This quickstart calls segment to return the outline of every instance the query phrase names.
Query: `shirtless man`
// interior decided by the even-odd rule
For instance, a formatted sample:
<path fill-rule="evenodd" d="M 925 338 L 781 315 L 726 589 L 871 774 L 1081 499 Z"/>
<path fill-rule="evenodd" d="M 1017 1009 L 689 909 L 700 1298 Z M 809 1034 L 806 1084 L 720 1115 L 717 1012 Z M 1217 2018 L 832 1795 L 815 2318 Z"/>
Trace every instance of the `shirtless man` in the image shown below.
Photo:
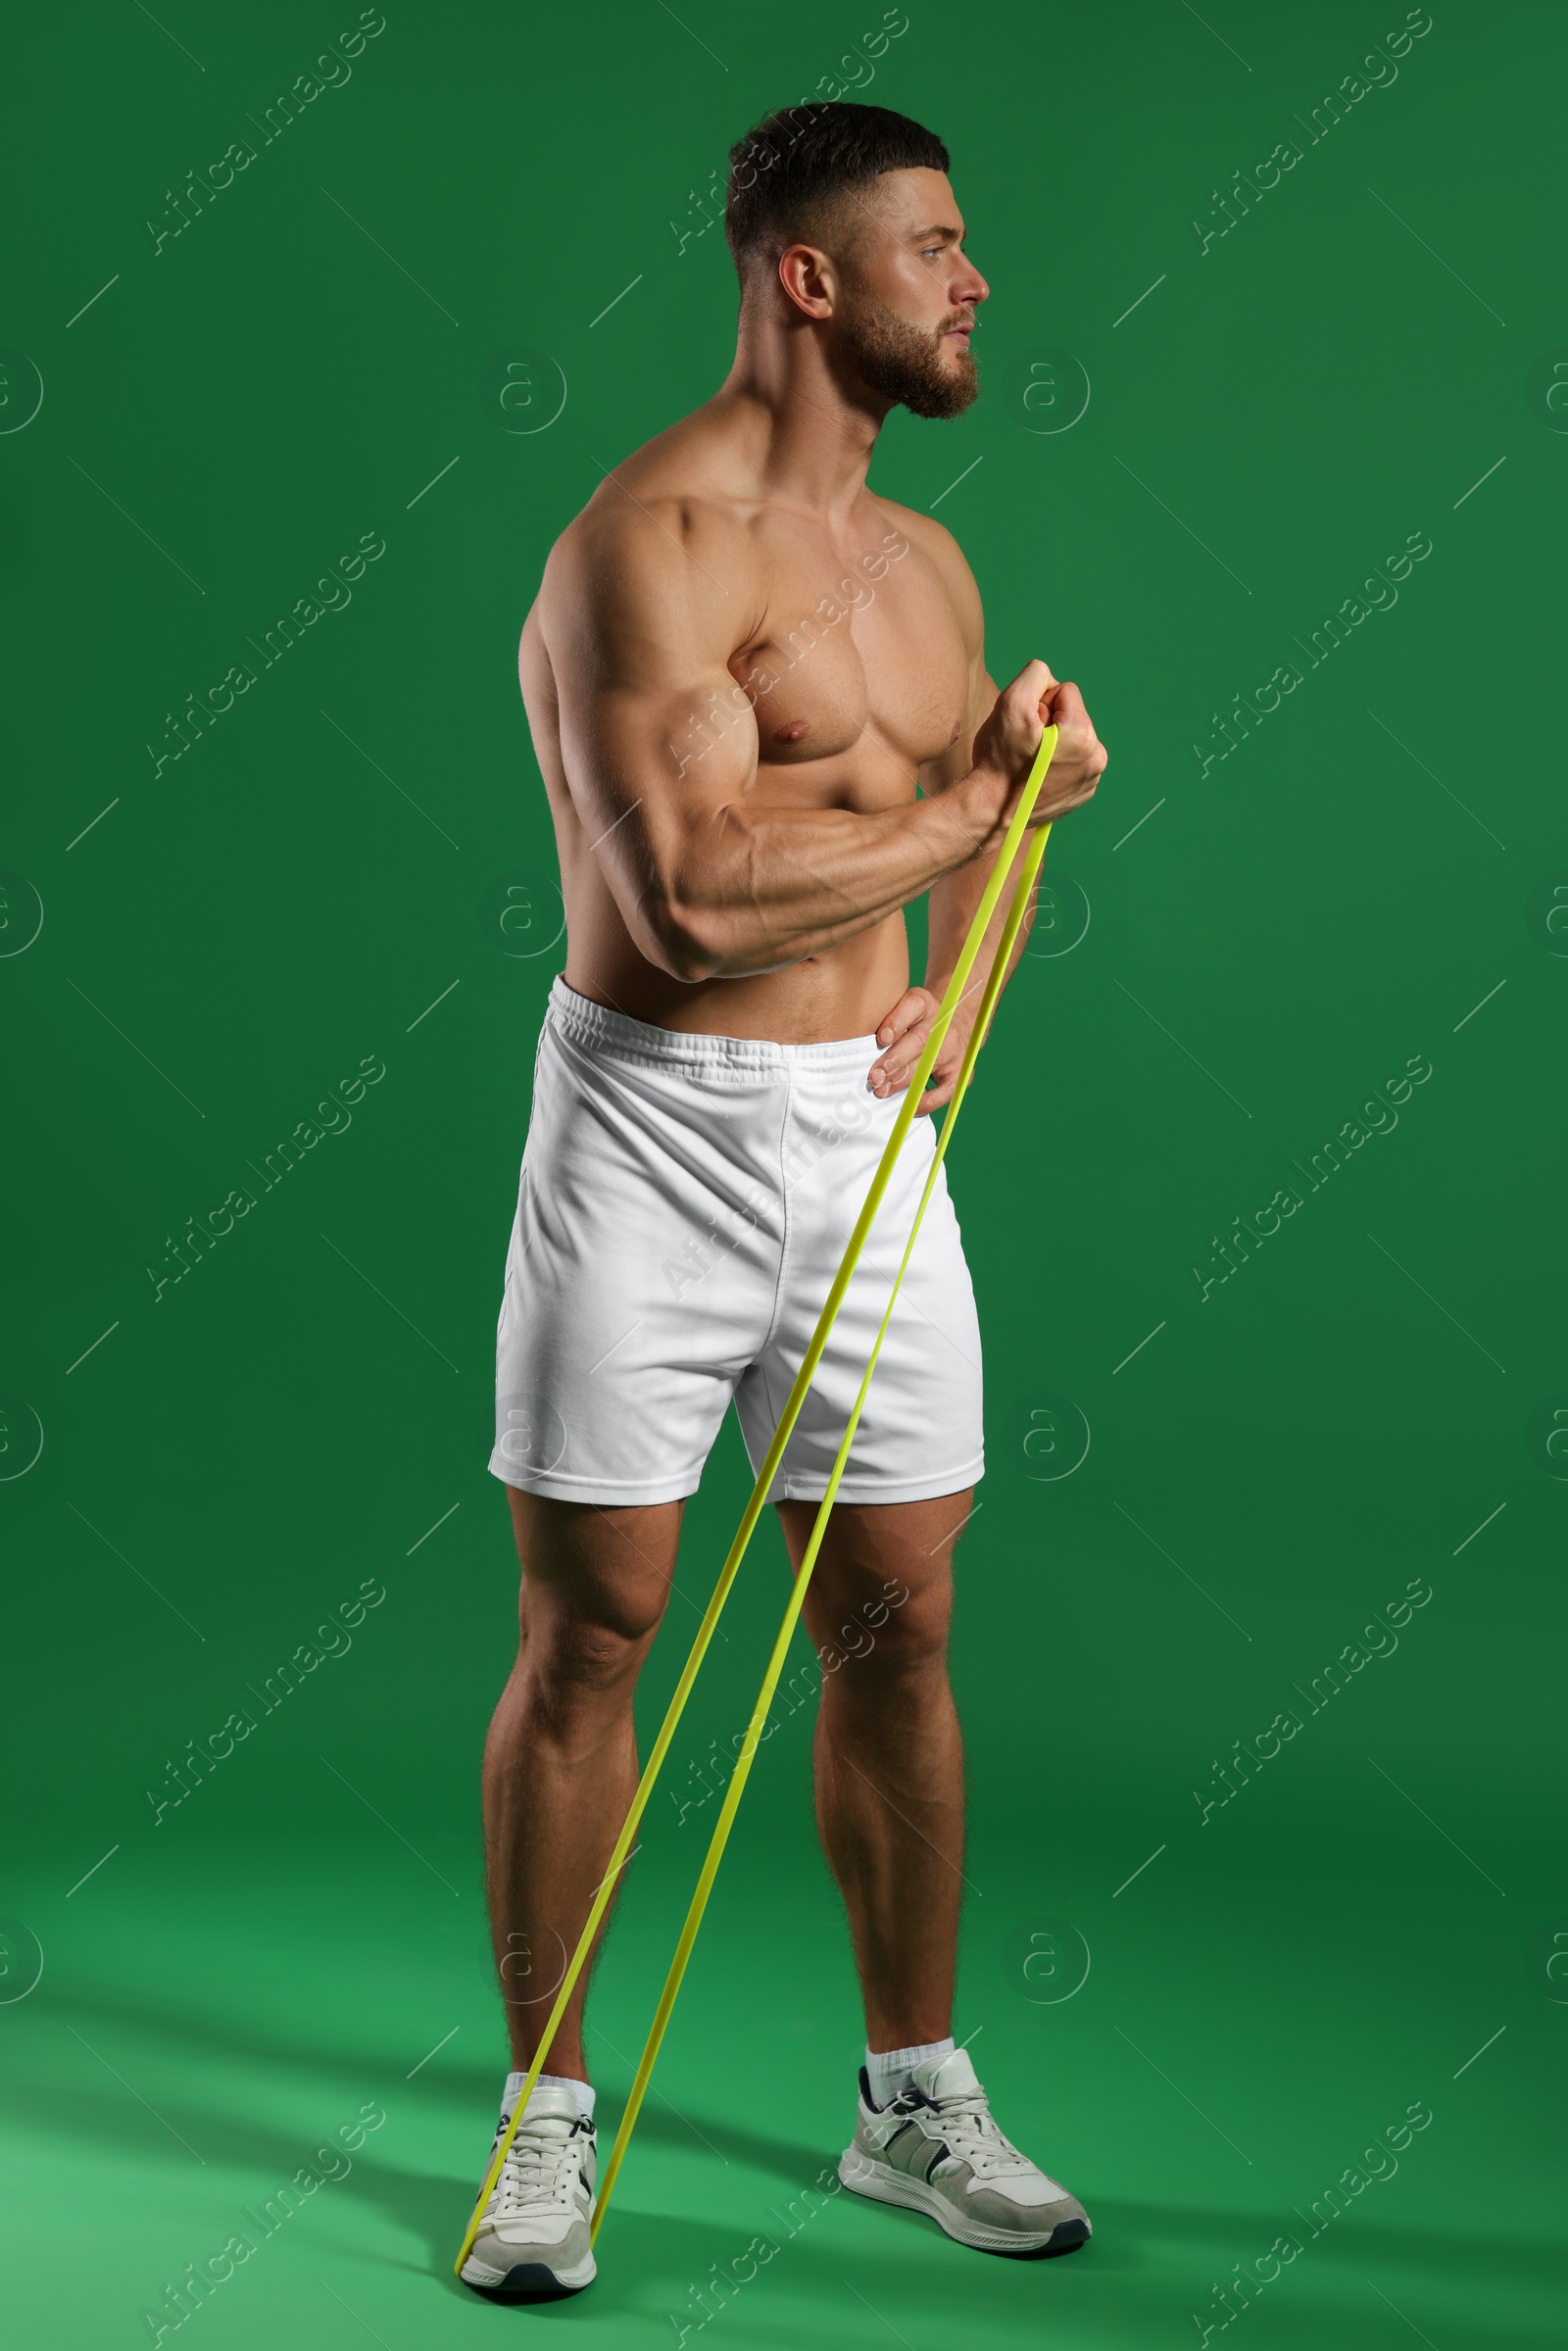
<path fill-rule="evenodd" d="M 868 461 L 889 409 L 956 416 L 979 391 L 969 335 L 989 288 L 969 259 L 940 139 L 880 107 L 827 104 L 771 117 L 733 148 L 725 226 L 743 290 L 735 364 L 720 391 L 609 475 L 552 551 L 520 642 L 521 688 L 556 828 L 569 941 L 544 1025 L 498 1337 L 497 1476 L 507 1483 L 522 1569 L 519 1650 L 485 1745 L 484 1792 L 490 1913 L 513 2046 L 504 2128 L 637 1783 L 632 1690 L 665 1608 L 683 1511 L 731 1399 L 760 1464 L 1047 722 L 1061 730 L 1034 821 L 1060 817 L 1090 799 L 1106 760 L 1077 690 L 1036 659 L 1001 693 L 986 672 L 977 588 L 947 531 L 866 488 Z M 995 2252 L 1064 2252 L 1091 2233 L 1082 2205 L 1004 2137 L 952 2026 L 963 1809 L 960 1739 L 946 1668 L 953 1548 L 982 1468 L 978 1327 L 956 1223 L 945 1188 L 936 1193 L 899 1302 L 803 1614 L 819 1647 L 856 1616 L 878 1626 L 870 1649 L 823 1682 L 813 1749 L 818 1826 L 847 1909 L 868 2031 L 856 2129 L 839 2176 L 856 2192 L 928 2213 L 958 2242 Z M 588 2284 L 595 2144 L 581 2024 L 585 1976 L 557 2034 L 462 2276 L 485 2292 L 549 2295 Z M 772 1494 L 797 1567 L 932 1157 L 933 1127 L 915 1124 Z M 1005 895 L 920 1109 L 947 1102 L 1004 916 Z M 903 906 L 929 895 L 925 983 L 910 986 Z"/>

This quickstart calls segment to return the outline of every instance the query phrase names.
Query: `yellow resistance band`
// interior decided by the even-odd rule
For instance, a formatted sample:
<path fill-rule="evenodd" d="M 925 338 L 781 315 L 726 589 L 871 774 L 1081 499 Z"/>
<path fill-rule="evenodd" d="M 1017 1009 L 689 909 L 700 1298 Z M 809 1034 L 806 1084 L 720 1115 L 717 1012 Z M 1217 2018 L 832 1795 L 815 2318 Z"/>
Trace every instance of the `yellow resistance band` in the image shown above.
<path fill-rule="evenodd" d="M 813 1527 L 709 1848 L 597 2197 L 590 2242 L 597 2236 L 669 2021 L 786 1658 L 897 1299 L 979 1053 L 1006 977 L 1007 966 L 1045 852 L 1049 823 L 1038 831 L 1025 857 L 1022 872 L 897 1276 Z"/>
<path fill-rule="evenodd" d="M 581 1935 L 564 1976 L 526 2079 L 514 2105 L 511 2120 L 497 2146 L 486 2173 L 454 2268 L 460 2273 L 472 2247 L 478 2227 L 561 2022 L 588 1957 L 660 1772 L 765 1501 L 861 1252 L 948 1029 L 966 991 L 966 983 L 1021 842 L 1055 747 L 1057 728 L 1046 727 L 1032 766 L 927 1040 L 908 1084 L 907 1090 L 814 1331 L 712 1593 L 611 1856 L 609 1866 L 595 1893 Z M 1004 973 L 1011 941 L 1015 940 L 1044 849 L 1047 826 L 1028 855 L 982 1008 L 973 1030 L 958 1087 L 944 1125 L 939 1153 L 917 1214 L 916 1231 L 951 1130 L 960 1095 L 987 1026 Z M 870 1377 L 870 1365 L 813 1535 L 808 1559 L 812 1564 Z M 623 2118 L 598 2208 L 600 2214 L 628 2133 L 629 2121 Z M 787 1646 L 810 1566 L 804 1565 L 795 1590 L 783 1639 Z M 700 1886 L 701 1904 L 695 1909 L 698 1920 L 716 1870 L 718 1854 L 710 1850 Z M 646 2048 L 637 2081 L 644 2087 L 654 2059 Z M 689 1956 L 690 1940 L 695 1938 L 695 1922 L 690 1918 L 682 1938 L 683 1953 Z M 726 1837 L 735 1807 L 727 1798 L 720 1824 Z M 674 1994 L 667 1983 L 660 2015 L 666 2021 Z M 641 2102 L 641 2087 L 627 2113 L 632 2121 Z M 684 1973 L 685 1957 L 677 1953 L 680 1972 Z M 769 1665 L 773 1685 L 777 1679 L 776 1667 Z M 657 2041 L 651 2039 L 651 2049 L 657 2054 Z"/>

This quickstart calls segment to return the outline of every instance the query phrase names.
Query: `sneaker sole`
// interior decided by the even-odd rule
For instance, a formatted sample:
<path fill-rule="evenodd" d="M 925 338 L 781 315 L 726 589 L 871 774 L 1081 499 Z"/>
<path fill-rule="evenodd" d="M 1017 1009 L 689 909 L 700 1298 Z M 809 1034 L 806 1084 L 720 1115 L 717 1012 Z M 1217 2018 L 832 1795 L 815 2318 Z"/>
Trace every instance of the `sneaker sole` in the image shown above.
<path fill-rule="evenodd" d="M 598 2273 L 595 2258 L 591 2253 L 579 2264 L 558 2270 L 542 2262 L 520 2263 L 503 2272 L 470 2256 L 460 2273 L 464 2281 L 482 2294 L 510 2299 L 539 2300 L 559 2298 L 576 2293 L 592 2282 Z"/>
<path fill-rule="evenodd" d="M 965 2222 L 937 2188 L 883 2164 L 864 2158 L 852 2147 L 842 2156 L 837 2173 L 843 2185 L 865 2197 L 916 2211 L 935 2221 L 949 2236 L 972 2249 L 1004 2254 L 1063 2254 L 1076 2250 L 1093 2234 L 1088 2220 L 1071 2218 L 1044 2231 L 1005 2230 L 978 2221 Z"/>

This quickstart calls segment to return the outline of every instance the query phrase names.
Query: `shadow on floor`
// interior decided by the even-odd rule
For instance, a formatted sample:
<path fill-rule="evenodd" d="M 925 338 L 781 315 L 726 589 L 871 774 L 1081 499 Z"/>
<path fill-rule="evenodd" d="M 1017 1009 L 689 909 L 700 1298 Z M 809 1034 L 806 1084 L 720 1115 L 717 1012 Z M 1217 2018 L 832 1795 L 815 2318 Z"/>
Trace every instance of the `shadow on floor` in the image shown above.
<path fill-rule="evenodd" d="M 997 2260 L 956 2246 L 926 2219 L 836 2193 L 808 2212 L 803 2191 L 835 2167 L 841 2145 L 812 2145 L 702 2109 L 678 2114 L 651 2099 L 638 2127 L 640 2147 L 720 2159 L 779 2183 L 752 2180 L 747 2221 L 725 2218 L 733 2193 L 697 2191 L 689 2218 L 643 2212 L 634 2157 L 600 2244 L 601 2278 L 589 2295 L 530 2308 L 531 2323 L 561 2325 L 618 2317 L 680 2325 L 703 2311 L 693 2292 L 761 2233 L 779 2250 L 734 2297 L 739 2334 L 795 2347 L 805 2327 L 820 2341 L 820 2309 L 842 2302 L 852 2340 L 873 2339 L 888 2327 L 940 2325 L 948 2342 L 1038 2326 L 1046 2309 L 1088 2325 L 1098 2309 L 1114 2340 L 1128 2340 L 1127 2327 L 1179 2334 L 1192 2322 L 1171 2270 L 1179 2246 L 1215 2281 L 1291 2221 L 1250 2210 L 1112 2200 L 1088 2192 L 1098 2234 L 1082 2252 L 1046 2264 Z M 1264 2297 L 1276 2345 L 1322 2343 L 1326 2278 L 1347 2303 L 1347 2326 L 1367 2308 L 1369 2271 L 1394 2286 L 1412 2278 L 1444 2314 L 1444 2351 L 1515 2351 L 1553 2339 L 1519 2317 L 1476 2329 L 1460 2309 L 1479 2290 L 1478 2248 L 1468 2236 L 1379 2221 L 1372 2206 L 1353 2210 L 1306 2245 L 1298 2278 L 1315 2290 Z M 76 2059 L 93 2059 L 71 2039 L 71 2086 L 14 2079 L 8 2104 L 18 2124 L 51 2139 L 78 2128 L 100 2161 L 167 2153 L 170 2131 L 206 2157 L 213 2183 L 229 2168 L 263 2180 L 283 2184 L 309 2153 L 296 2133 L 259 2121 L 227 2120 L 215 2147 L 213 2105 L 158 2096 L 155 2115 L 133 2097 L 83 2101 Z M 379 2161 L 371 2138 L 322 2209 L 348 2198 L 385 2216 L 411 2240 L 409 2254 L 388 2264 L 464 2302 L 471 2298 L 451 2270 L 487 2153 L 497 2087 L 493 2067 L 468 2066 L 444 2073 L 438 2102 L 472 2099 L 475 2121 L 472 2174 L 401 2170 Z M 181 2053 L 239 2070 L 282 2062 L 323 2076 L 323 2097 L 342 2092 L 346 2120 L 378 2069 L 362 2052 L 347 2056 L 134 2000 L 79 1999 L 57 1990 L 50 2011 L 118 2062 L 117 2034 L 160 2033 Z M 1563 2255 L 1553 2243 L 1501 2235 L 1489 2222 L 1485 2269 L 1517 2292 L 1568 2300 Z M 608 2148 L 622 2101 L 601 2094 L 601 2145 Z"/>

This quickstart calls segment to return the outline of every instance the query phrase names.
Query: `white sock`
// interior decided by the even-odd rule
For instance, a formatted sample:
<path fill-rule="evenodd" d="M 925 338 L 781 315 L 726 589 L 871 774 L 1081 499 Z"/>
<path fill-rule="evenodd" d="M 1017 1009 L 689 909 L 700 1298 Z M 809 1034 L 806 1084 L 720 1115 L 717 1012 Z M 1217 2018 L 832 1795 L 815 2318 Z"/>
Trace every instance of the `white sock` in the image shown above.
<path fill-rule="evenodd" d="M 942 2040 L 876 2053 L 866 2049 L 865 2064 L 872 2101 L 879 2109 L 887 2106 L 904 2089 L 909 2086 L 912 2067 L 934 2058 L 941 2058 L 953 2053 L 956 2044 L 950 2034 Z"/>
<path fill-rule="evenodd" d="M 569 2090 L 575 2098 L 579 2116 L 592 2121 L 596 2094 L 593 2086 L 574 2078 L 560 2077 L 541 2072 L 535 2087 Z M 512 2072 L 508 2077 L 502 2104 L 509 2118 L 514 2105 L 527 2079 L 526 2072 Z"/>

